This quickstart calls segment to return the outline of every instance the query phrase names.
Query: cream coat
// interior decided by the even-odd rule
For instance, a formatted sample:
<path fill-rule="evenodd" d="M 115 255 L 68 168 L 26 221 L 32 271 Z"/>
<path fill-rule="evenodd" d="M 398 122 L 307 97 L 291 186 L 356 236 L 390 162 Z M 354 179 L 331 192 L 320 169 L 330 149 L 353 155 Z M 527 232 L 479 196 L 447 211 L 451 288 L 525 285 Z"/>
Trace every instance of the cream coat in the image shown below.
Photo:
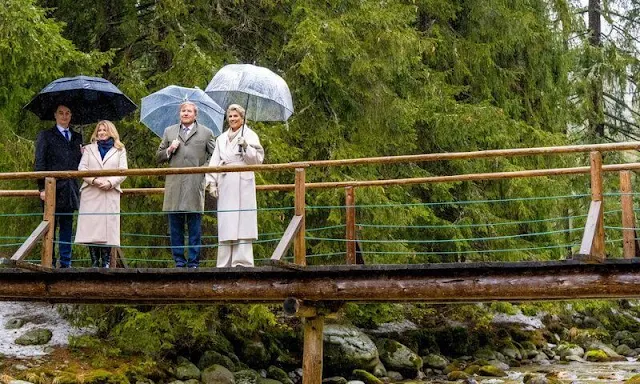
<path fill-rule="evenodd" d="M 256 201 L 255 178 L 254 172 L 231 172 L 229 173 L 210 173 L 206 175 L 207 184 L 212 183 L 217 186 L 219 195 L 217 204 L 218 214 L 218 241 L 228 241 L 242 239 L 258 239 Z M 250 165 L 261 164 L 264 160 L 264 150 L 261 145 L 257 133 L 245 126 L 244 137 L 248 144 L 243 154 L 239 153 L 239 147 L 236 140 L 240 137 L 240 133 L 229 143 L 228 130 L 217 138 L 215 149 L 208 166 L 241 165 Z"/>
<path fill-rule="evenodd" d="M 207 127 L 196 122 L 189 132 L 188 137 L 184 137 L 179 124 L 171 126 L 166 129 L 156 154 L 159 163 L 168 162 L 172 168 L 181 167 L 193 167 L 206 166 L 214 150 L 215 142 L 213 132 Z M 205 193 L 205 179 L 204 174 L 180 174 L 166 176 L 163 211 L 177 211 L 200 212 L 204 211 Z M 180 140 L 180 144 L 174 153 L 168 156 L 166 150 L 174 139 Z"/>
<path fill-rule="evenodd" d="M 120 205 L 121 183 L 127 178 L 123 176 L 98 177 L 97 179 L 109 180 L 114 188 L 106 191 L 91 184 L 95 181 L 93 177 L 86 177 L 80 189 L 80 204 L 75 243 L 120 245 Z M 109 150 L 102 160 L 96 142 L 84 147 L 84 151 L 78 170 L 127 169 L 126 149 L 118 150 L 114 147 Z"/>

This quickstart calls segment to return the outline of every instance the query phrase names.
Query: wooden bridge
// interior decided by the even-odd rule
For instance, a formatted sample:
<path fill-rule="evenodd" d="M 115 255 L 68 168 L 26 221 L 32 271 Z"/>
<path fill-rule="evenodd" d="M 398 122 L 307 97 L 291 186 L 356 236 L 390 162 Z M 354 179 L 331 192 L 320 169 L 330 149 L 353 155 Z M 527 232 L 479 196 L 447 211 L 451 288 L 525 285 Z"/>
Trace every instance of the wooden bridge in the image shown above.
<path fill-rule="evenodd" d="M 303 384 L 320 383 L 322 370 L 322 332 L 324 317 L 345 302 L 384 302 L 417 301 L 435 303 L 468 302 L 499 300 L 519 301 L 523 300 L 640 297 L 640 259 L 636 258 L 636 241 L 631 172 L 640 168 L 640 163 L 602 164 L 602 152 L 640 150 L 640 143 L 608 144 L 448 153 L 233 167 L 217 167 L 1 173 L 0 180 L 24 180 L 45 178 L 45 206 L 43 219 L 13 256 L 4 260 L 7 268 L 0 268 L 0 300 L 16 300 L 87 303 L 142 303 L 283 302 L 287 312 L 305 318 Z M 55 194 L 56 179 L 107 176 L 141 176 L 214 172 L 235 172 L 249 170 L 258 172 L 295 171 L 295 184 L 257 186 L 262 191 L 293 191 L 295 195 L 294 213 L 272 256 L 270 265 L 253 268 L 206 268 L 194 269 L 158 268 L 119 268 L 51 269 L 54 240 Z M 591 198 L 579 251 L 565 260 L 543 261 L 377 265 L 356 264 L 358 242 L 356 238 L 356 190 L 364 187 L 557 176 L 591 175 Z M 404 179 L 327 182 L 305 182 L 307 168 L 496 158 L 518 156 L 553 156 L 571 153 L 589 153 L 590 165 L 578 167 L 441 176 Z M 307 247 L 305 241 L 305 198 L 307 189 L 345 188 L 345 259 L 343 265 L 307 266 Z M 620 179 L 622 258 L 607 259 L 604 219 L 603 175 L 607 172 L 618 172 Z M 0 190 L 0 197 L 38 197 L 40 192 L 29 190 Z M 124 189 L 124 195 L 163 194 L 163 188 Z M 42 250 L 39 265 L 24 260 L 41 240 Z M 293 246 L 293 263 L 284 261 L 284 257 Z M 118 252 L 114 249 L 111 266 L 116 266 Z"/>

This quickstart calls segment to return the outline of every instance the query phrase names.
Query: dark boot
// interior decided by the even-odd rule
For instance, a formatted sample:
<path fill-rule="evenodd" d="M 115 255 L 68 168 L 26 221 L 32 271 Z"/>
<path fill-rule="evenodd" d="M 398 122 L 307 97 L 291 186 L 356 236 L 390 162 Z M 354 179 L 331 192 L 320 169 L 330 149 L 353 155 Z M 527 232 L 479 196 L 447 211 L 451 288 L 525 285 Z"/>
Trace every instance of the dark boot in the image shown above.
<path fill-rule="evenodd" d="M 93 246 L 89 246 L 89 250 L 91 261 L 91 266 L 95 268 L 100 267 L 100 248 L 98 247 Z"/>
<path fill-rule="evenodd" d="M 110 264 L 111 251 L 111 247 L 101 247 L 100 252 L 101 250 L 101 266 L 104 268 L 109 268 Z"/>

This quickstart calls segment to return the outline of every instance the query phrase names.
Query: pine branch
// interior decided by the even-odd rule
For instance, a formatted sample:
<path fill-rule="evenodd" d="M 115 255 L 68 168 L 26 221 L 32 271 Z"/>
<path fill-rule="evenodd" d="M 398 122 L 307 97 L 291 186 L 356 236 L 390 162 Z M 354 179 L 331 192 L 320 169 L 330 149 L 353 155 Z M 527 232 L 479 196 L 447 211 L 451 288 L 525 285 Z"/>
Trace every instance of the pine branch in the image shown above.
<path fill-rule="evenodd" d="M 604 111 L 604 115 L 610 118 L 620 122 L 624 124 L 632 126 L 636 128 L 640 129 L 640 125 L 633 123 L 627 120 L 620 117 Z"/>
<path fill-rule="evenodd" d="M 640 113 L 637 112 L 632 109 L 625 101 L 620 99 L 609 93 L 603 91 L 603 95 L 608 98 L 615 102 L 619 105 L 623 106 L 628 110 L 634 114 L 640 117 Z"/>

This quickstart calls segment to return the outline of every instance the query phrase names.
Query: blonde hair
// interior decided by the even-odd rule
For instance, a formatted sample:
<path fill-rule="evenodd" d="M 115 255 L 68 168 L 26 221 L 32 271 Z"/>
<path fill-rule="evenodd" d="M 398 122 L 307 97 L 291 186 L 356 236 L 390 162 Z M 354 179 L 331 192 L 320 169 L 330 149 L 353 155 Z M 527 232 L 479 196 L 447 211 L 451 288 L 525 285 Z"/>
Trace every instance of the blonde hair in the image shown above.
<path fill-rule="evenodd" d="M 227 111 L 227 117 L 228 117 L 229 112 L 234 111 L 238 112 L 244 121 L 245 119 L 245 109 L 241 106 L 238 104 L 232 104 L 228 106 Z"/>
<path fill-rule="evenodd" d="M 114 147 L 119 150 L 124 149 L 124 144 L 120 140 L 118 132 L 114 124 L 110 121 L 106 120 L 98 121 L 90 140 L 92 144 L 98 141 L 97 137 L 99 126 L 105 126 L 107 130 L 109 136 L 114 139 Z"/>

